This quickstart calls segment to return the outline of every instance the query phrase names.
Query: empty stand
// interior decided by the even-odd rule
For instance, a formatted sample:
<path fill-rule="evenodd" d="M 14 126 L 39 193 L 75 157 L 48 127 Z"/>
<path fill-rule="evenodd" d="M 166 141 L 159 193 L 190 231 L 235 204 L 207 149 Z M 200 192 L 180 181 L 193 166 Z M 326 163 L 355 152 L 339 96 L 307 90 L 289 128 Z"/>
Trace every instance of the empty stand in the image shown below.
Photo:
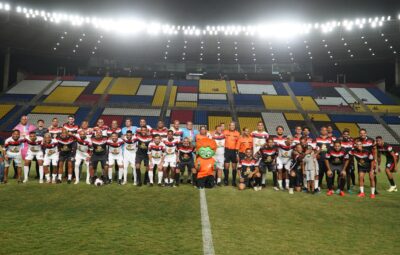
<path fill-rule="evenodd" d="M 79 108 L 74 106 L 55 106 L 41 105 L 33 108 L 32 113 L 38 113 L 59 114 L 75 114 Z"/>
<path fill-rule="evenodd" d="M 350 88 L 350 90 L 356 94 L 358 98 L 362 100 L 364 103 L 365 104 L 381 104 L 381 102 L 372 95 L 367 89 L 363 88 Z"/>
<path fill-rule="evenodd" d="M 218 124 L 224 123 L 226 127 L 227 127 L 230 122 L 232 121 L 232 117 L 230 116 L 217 116 L 209 115 L 208 118 L 208 129 L 210 130 L 214 130 L 215 126 L 220 125 Z"/>
<path fill-rule="evenodd" d="M 89 85 L 91 83 L 88 81 L 62 81 L 60 85 L 61 86 L 78 87 L 85 87 Z"/>
<path fill-rule="evenodd" d="M 232 81 L 231 79 L 230 84 L 232 91 L 233 94 L 238 94 L 238 89 L 235 81 L 233 79 Z"/>
<path fill-rule="evenodd" d="M 174 80 L 174 86 L 185 86 L 198 87 L 199 85 L 199 81 L 197 80 Z"/>
<path fill-rule="evenodd" d="M 46 103 L 71 103 L 75 102 L 75 101 L 83 91 L 85 89 L 82 87 L 67 87 L 59 86 L 43 101 Z"/>
<path fill-rule="evenodd" d="M 314 98 L 316 103 L 320 106 L 322 105 L 325 106 L 341 106 L 339 105 L 346 106 L 347 104 L 347 102 L 341 97 L 316 97 L 318 98 Z"/>
<path fill-rule="evenodd" d="M 288 93 L 285 88 L 281 82 L 273 82 L 274 87 L 276 92 L 277 92 L 278 95 L 288 95 Z"/>
<path fill-rule="evenodd" d="M 382 136 L 385 141 L 390 144 L 397 144 L 397 142 L 396 140 L 383 125 L 379 124 L 371 124 L 359 123 L 358 126 L 367 130 L 368 136 L 374 138 L 377 136 Z"/>
<path fill-rule="evenodd" d="M 331 121 L 331 120 L 327 114 L 308 114 L 308 117 L 313 121 L 318 121 L 327 122 Z"/>
<path fill-rule="evenodd" d="M 367 123 L 377 123 L 376 119 L 372 116 L 368 115 L 354 115 L 336 114 L 330 114 L 329 116 L 332 122 L 348 122 Z"/>
<path fill-rule="evenodd" d="M 368 105 L 368 107 L 372 112 L 385 113 L 389 113 L 400 114 L 400 105 Z"/>
<path fill-rule="evenodd" d="M 198 94 L 196 93 L 177 93 L 176 99 L 177 103 L 178 101 L 191 102 L 197 102 L 198 98 Z"/>
<path fill-rule="evenodd" d="M 23 80 L 6 92 L 8 94 L 30 94 L 34 95 L 38 94 L 44 90 L 52 81 L 50 80 Z"/>
<path fill-rule="evenodd" d="M 152 96 L 137 96 L 119 95 L 109 95 L 107 99 L 106 99 L 109 104 L 119 105 L 123 104 L 127 104 L 146 105 L 151 105 L 153 98 Z"/>
<path fill-rule="evenodd" d="M 4 94 L 0 96 L 0 102 L 5 103 L 25 102 L 29 102 L 37 95 L 30 94 Z"/>
<path fill-rule="evenodd" d="M 344 132 L 342 131 L 347 128 L 350 132 L 350 136 L 354 138 L 359 136 L 359 127 L 354 123 L 342 123 L 339 122 L 335 123 L 336 126 L 340 132 Z"/>
<path fill-rule="evenodd" d="M 172 110 L 171 113 L 171 118 L 174 122 L 174 120 L 178 120 L 182 123 L 186 123 L 189 121 L 193 122 L 193 120 L 194 112 L 191 110 Z"/>
<path fill-rule="evenodd" d="M 243 128 L 249 128 L 250 131 L 254 130 L 257 126 L 258 122 L 262 121 L 262 118 L 260 117 L 238 117 L 238 119 L 239 125 L 241 130 L 243 130 Z"/>
<path fill-rule="evenodd" d="M 50 94 L 60 85 L 61 81 L 56 81 L 58 82 L 54 82 L 48 89 L 44 91 L 43 95 L 48 95 Z"/>
<path fill-rule="evenodd" d="M 199 85 L 199 92 L 202 93 L 220 93 L 225 94 L 227 93 L 226 86 L 226 82 L 223 80 L 205 80 L 201 79 Z"/>
<path fill-rule="evenodd" d="M 302 108 L 307 111 L 319 111 L 319 108 L 312 97 L 306 96 L 296 96 L 297 99 Z"/>
<path fill-rule="evenodd" d="M 400 135 L 400 125 L 398 124 L 396 125 L 392 124 L 388 126 L 398 135 L 399 137 Z"/>
<path fill-rule="evenodd" d="M 110 82 L 114 79 L 111 77 L 104 77 L 93 92 L 93 94 L 103 94 L 108 86 L 109 86 Z"/>
<path fill-rule="evenodd" d="M 185 107 L 192 108 L 197 107 L 197 102 L 191 102 L 177 101 L 175 104 L 175 106 L 180 107 Z"/>
<path fill-rule="evenodd" d="M 152 102 L 152 106 L 157 106 L 161 107 L 163 105 L 166 94 L 167 86 L 157 86 L 154 97 Z"/>
<path fill-rule="evenodd" d="M 1 118 L 0 119 L 0 125 L 4 125 L 6 123 L 18 113 L 18 112 L 22 107 L 23 106 L 16 105 L 11 108 L 11 110 L 8 110 L 9 106 L 10 105 L 1 105 L 0 107 L 2 114 Z"/>
<path fill-rule="evenodd" d="M 149 116 L 159 116 L 161 111 L 160 109 L 142 109 L 124 108 L 105 108 L 102 114 L 105 115 L 113 115 L 132 116 L 140 116 L 144 117 Z"/>
<path fill-rule="evenodd" d="M 284 127 L 284 134 L 287 135 L 292 135 L 292 134 L 284 116 L 282 113 L 271 113 L 263 112 L 262 115 L 262 117 L 264 121 L 266 129 L 270 135 L 276 135 L 276 127 L 279 126 L 279 125 Z"/>
<path fill-rule="evenodd" d="M 400 124 L 400 116 L 384 116 L 382 117 L 384 121 L 388 124 Z"/>
<path fill-rule="evenodd" d="M 275 110 L 297 110 L 297 108 L 290 96 L 276 96 L 262 95 L 262 98 L 266 109 Z"/>
<path fill-rule="evenodd" d="M 2 118 L 12 110 L 15 106 L 16 105 L 1 104 L 0 107 L 0 119 Z"/>
<path fill-rule="evenodd" d="M 207 111 L 199 111 L 199 110 L 194 112 L 194 123 L 200 125 L 207 125 L 208 121 L 208 115 Z M 174 120 L 173 117 L 172 120 Z"/>
<path fill-rule="evenodd" d="M 141 85 L 138 90 L 137 93 L 137 95 L 146 96 L 153 96 L 155 92 L 157 86 L 155 85 Z"/>
<path fill-rule="evenodd" d="M 176 86 L 172 86 L 170 95 L 169 100 L 169 106 L 171 107 L 175 105 L 175 101 L 177 92 L 177 88 Z"/>
<path fill-rule="evenodd" d="M 100 82 L 103 78 L 104 77 L 96 76 L 75 76 L 74 79 L 76 81 L 80 81 L 97 82 L 97 83 Z"/>
<path fill-rule="evenodd" d="M 199 99 L 210 100 L 227 100 L 227 96 L 224 94 L 199 94 Z"/>
<path fill-rule="evenodd" d="M 154 85 L 164 85 L 168 84 L 168 80 L 166 79 L 142 79 L 141 82 L 141 86 Z"/>
<path fill-rule="evenodd" d="M 82 94 L 77 98 L 78 99 L 74 102 L 78 103 L 87 104 L 94 104 L 100 100 L 101 96 L 102 95 Z M 105 101 L 107 101 L 108 97 L 109 96 L 106 96 Z"/>
<path fill-rule="evenodd" d="M 286 118 L 286 120 L 291 121 L 303 121 L 304 119 L 303 115 L 300 113 L 284 113 L 284 115 Z"/>
<path fill-rule="evenodd" d="M 290 82 L 289 85 L 291 89 L 296 96 L 315 96 L 314 90 L 313 89 L 310 83 L 306 82 Z"/>
<path fill-rule="evenodd" d="M 372 94 L 375 98 L 383 104 L 388 105 L 395 105 L 396 103 L 396 101 L 388 95 L 378 88 L 367 88 L 368 92 Z"/>
<path fill-rule="evenodd" d="M 313 92 L 314 90 L 315 97 L 319 98 L 322 97 L 341 97 L 340 95 L 335 88 L 336 87 L 316 87 L 312 86 Z"/>
<path fill-rule="evenodd" d="M 220 100 L 198 100 L 197 105 L 202 106 L 226 106 L 228 105 L 228 101 L 224 100 L 226 101 Z"/>
<path fill-rule="evenodd" d="M 234 101 L 236 106 L 262 106 L 262 99 L 260 95 L 253 95 L 247 94 L 249 95 L 243 94 L 235 94 L 234 97 Z"/>
<path fill-rule="evenodd" d="M 237 83 L 238 91 L 241 94 L 255 94 L 259 95 L 262 94 L 273 95 L 277 95 L 277 93 L 274 86 L 271 84 L 245 84 Z"/>
<path fill-rule="evenodd" d="M 326 106 L 320 105 L 319 107 L 321 111 L 332 112 L 336 112 L 334 111 L 341 112 L 353 112 L 353 108 L 349 106 Z"/>
<path fill-rule="evenodd" d="M 335 87 L 335 89 L 347 103 L 352 104 L 356 102 L 357 102 L 357 100 L 353 98 L 351 94 L 347 91 L 346 90 L 345 88 L 339 87 Z"/>
<path fill-rule="evenodd" d="M 119 77 L 121 78 L 117 78 L 109 92 L 110 95 L 135 95 L 138 89 L 141 82 L 142 78 L 127 78 Z"/>

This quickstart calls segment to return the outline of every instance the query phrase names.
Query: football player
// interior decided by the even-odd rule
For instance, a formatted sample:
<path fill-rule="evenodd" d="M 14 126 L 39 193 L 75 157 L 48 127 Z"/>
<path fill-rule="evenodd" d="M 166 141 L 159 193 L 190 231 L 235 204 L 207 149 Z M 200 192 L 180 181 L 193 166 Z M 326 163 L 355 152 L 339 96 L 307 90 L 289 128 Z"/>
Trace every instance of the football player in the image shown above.
<path fill-rule="evenodd" d="M 23 138 L 20 137 L 20 131 L 18 130 L 13 130 L 12 132 L 12 136 L 6 139 L 5 142 L 3 154 L 5 159 L 5 167 L 3 183 L 7 183 L 8 181 L 8 175 L 9 167 L 12 162 L 17 168 L 17 177 L 18 183 L 22 182 L 21 178 L 22 166 L 22 150 L 24 142 L 25 142 Z"/>
<path fill-rule="evenodd" d="M 30 168 L 30 164 L 33 159 L 36 159 L 38 163 L 39 167 L 39 172 L 40 176 L 39 179 L 39 183 L 43 183 L 44 172 L 43 165 L 43 152 L 41 147 L 42 145 L 43 139 L 42 137 L 38 137 L 34 131 L 33 131 L 31 132 L 30 132 L 28 137 L 25 138 L 25 140 L 28 145 L 27 156 L 26 154 L 24 165 L 24 183 L 28 182 Z"/>
<path fill-rule="evenodd" d="M 155 169 L 159 172 L 158 178 L 158 185 L 161 186 L 162 184 L 163 165 L 164 161 L 165 153 L 165 146 L 163 142 L 161 142 L 161 136 L 157 134 L 154 137 L 153 142 L 150 143 L 148 147 L 149 163 L 149 172 L 148 170 L 150 186 L 153 186 L 154 178 L 154 173 Z"/>

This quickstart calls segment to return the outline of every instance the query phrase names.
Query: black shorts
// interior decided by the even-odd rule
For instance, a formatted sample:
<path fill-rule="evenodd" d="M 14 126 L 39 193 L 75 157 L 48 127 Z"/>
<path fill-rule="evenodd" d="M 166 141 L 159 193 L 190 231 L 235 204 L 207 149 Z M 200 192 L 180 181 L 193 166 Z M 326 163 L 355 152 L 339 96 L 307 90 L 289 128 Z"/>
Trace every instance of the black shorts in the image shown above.
<path fill-rule="evenodd" d="M 386 164 L 386 168 L 390 170 L 388 171 L 394 172 L 395 168 L 394 170 L 394 165 L 395 165 L 393 160 L 387 160 Z"/>
<path fill-rule="evenodd" d="M 185 171 L 186 166 L 187 167 L 189 171 L 194 168 L 194 163 L 193 158 L 192 160 L 186 161 L 180 161 L 177 166 L 178 168 L 181 172 Z"/>
<path fill-rule="evenodd" d="M 358 166 L 358 172 L 369 173 L 371 171 L 370 167 L 362 167 Z"/>
<path fill-rule="evenodd" d="M 149 158 L 147 154 L 138 153 L 136 154 L 135 163 L 137 164 L 141 164 L 143 160 L 144 163 L 144 166 L 147 166 L 145 167 L 149 166 Z"/>
<path fill-rule="evenodd" d="M 100 162 L 102 168 L 104 169 L 106 165 L 108 165 L 107 159 L 107 155 L 97 155 L 93 154 L 91 158 L 91 164 L 95 170 L 96 168 L 97 170 L 98 163 Z"/>
<path fill-rule="evenodd" d="M 60 152 L 59 157 L 59 161 L 66 162 L 71 161 L 71 162 L 75 160 L 74 155 L 72 153 L 62 154 Z"/>
<path fill-rule="evenodd" d="M 215 185 L 215 179 L 213 175 L 208 175 L 210 176 L 207 176 L 197 179 L 197 186 L 201 188 L 213 188 Z"/>
<path fill-rule="evenodd" d="M 239 162 L 237 160 L 237 150 L 236 150 L 225 148 L 224 158 L 224 162 L 227 163 L 235 163 Z"/>
<path fill-rule="evenodd" d="M 264 174 L 268 172 L 275 172 L 276 170 L 276 165 L 271 163 L 264 163 L 266 162 L 261 161 L 259 165 L 260 172 Z"/>
<path fill-rule="evenodd" d="M 336 165 L 330 164 L 330 169 L 331 169 L 333 173 L 340 174 L 343 169 L 344 165 L 343 164 L 339 165 Z"/>

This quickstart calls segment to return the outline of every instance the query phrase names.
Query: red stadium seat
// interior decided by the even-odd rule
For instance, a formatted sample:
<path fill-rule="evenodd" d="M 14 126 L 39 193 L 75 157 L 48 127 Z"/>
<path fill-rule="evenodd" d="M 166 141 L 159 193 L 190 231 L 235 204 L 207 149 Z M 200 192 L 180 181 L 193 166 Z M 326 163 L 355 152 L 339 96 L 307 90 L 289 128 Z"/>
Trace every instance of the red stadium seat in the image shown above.
<path fill-rule="evenodd" d="M 111 122 L 114 120 L 116 120 L 117 121 L 119 126 L 123 126 L 123 120 L 124 116 L 110 115 L 104 115 L 100 116 L 104 121 L 105 125 L 110 126 L 111 126 Z"/>
<path fill-rule="evenodd" d="M 173 110 L 171 113 L 171 120 L 178 120 L 182 123 L 187 123 L 189 121 L 193 121 L 193 115 L 194 115 L 193 111 L 189 110 Z"/>

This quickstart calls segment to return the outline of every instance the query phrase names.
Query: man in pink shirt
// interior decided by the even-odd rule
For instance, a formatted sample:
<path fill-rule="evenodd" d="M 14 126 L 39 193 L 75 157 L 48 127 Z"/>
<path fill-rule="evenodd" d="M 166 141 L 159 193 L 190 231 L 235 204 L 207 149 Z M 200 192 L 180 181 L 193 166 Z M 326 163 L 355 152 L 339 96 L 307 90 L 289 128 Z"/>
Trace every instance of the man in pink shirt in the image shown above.
<path fill-rule="evenodd" d="M 28 123 L 28 117 L 25 115 L 21 117 L 20 122 L 16 127 L 14 127 L 15 130 L 19 130 L 21 138 L 23 138 L 28 137 L 30 132 L 34 131 L 37 128 L 33 125 Z M 28 148 L 27 143 L 24 143 L 24 145 L 22 151 L 22 159 L 25 160 L 25 158 Z"/>

